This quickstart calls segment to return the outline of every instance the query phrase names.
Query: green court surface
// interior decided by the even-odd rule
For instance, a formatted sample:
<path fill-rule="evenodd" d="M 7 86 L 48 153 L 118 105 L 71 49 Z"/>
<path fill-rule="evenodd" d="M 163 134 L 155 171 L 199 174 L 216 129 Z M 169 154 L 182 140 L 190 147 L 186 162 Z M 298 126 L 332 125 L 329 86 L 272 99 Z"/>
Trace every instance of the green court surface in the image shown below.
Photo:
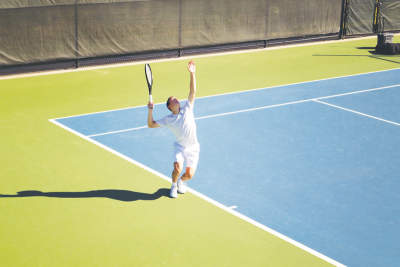
<path fill-rule="evenodd" d="M 51 123 L 49 119 L 144 105 L 148 102 L 148 93 L 142 64 L 138 64 L 11 79 L 0 79 L 0 195 L 16 195 L 20 191 L 65 192 L 65 197 L 16 197 L 0 198 L 0 266 L 331 266 L 331 264 L 237 217 L 190 193 L 173 200 L 168 197 L 170 184 L 157 176 Z M 205 96 L 390 69 L 400 68 L 400 56 L 379 56 L 373 53 L 377 38 L 370 38 L 234 54 L 182 59 L 162 62 L 150 62 L 154 75 L 153 99 L 157 103 L 164 102 L 171 94 L 181 99 L 188 97 L 189 77 L 185 64 L 192 59 L 196 61 L 197 97 Z M 398 34 L 393 41 L 400 42 Z"/>

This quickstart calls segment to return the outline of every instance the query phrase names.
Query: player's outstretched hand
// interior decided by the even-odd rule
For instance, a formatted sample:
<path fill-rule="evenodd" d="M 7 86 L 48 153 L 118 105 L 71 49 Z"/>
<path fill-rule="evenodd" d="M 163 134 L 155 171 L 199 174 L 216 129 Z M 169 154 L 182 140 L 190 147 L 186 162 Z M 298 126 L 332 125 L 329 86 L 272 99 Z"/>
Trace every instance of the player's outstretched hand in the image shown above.
<path fill-rule="evenodd" d="M 188 70 L 192 73 L 194 74 L 195 72 L 195 62 L 194 61 L 190 61 L 188 64 Z"/>
<path fill-rule="evenodd" d="M 154 103 L 149 101 L 148 106 L 149 111 L 151 109 L 153 109 L 154 105 Z"/>

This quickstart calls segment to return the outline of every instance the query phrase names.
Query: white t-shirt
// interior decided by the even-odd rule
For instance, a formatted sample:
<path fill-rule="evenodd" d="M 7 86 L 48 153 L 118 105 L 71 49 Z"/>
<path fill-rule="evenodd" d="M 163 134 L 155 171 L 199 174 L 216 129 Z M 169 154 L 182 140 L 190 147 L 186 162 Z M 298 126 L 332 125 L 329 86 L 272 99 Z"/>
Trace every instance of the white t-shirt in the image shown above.
<path fill-rule="evenodd" d="M 160 126 L 170 128 L 175 135 L 176 139 L 174 143 L 174 148 L 181 150 L 194 146 L 198 146 L 196 131 L 196 126 L 193 113 L 193 105 L 189 101 L 185 101 L 187 102 L 181 107 L 180 111 L 177 115 L 171 114 L 161 119 L 156 121 Z"/>

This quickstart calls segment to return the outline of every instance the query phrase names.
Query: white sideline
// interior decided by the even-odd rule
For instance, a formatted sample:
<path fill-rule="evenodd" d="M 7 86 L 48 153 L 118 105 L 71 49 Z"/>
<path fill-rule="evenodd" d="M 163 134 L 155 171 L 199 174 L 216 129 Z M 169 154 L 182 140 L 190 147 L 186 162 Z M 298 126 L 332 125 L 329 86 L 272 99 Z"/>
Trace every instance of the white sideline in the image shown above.
<path fill-rule="evenodd" d="M 346 267 L 346 266 L 316 251 L 292 239 L 253 220 L 244 215 L 233 210 L 233 207 L 229 208 L 222 204 L 194 190 L 190 188 L 187 188 L 187 191 L 226 211 L 256 226 L 296 246 L 336 266 L 341 267 Z M 70 132 L 100 147 L 130 162 L 148 171 L 169 182 L 172 182 L 172 179 L 126 156 L 96 141 L 75 131 L 68 127 L 58 122 L 54 119 L 50 119 L 49 121 Z"/>

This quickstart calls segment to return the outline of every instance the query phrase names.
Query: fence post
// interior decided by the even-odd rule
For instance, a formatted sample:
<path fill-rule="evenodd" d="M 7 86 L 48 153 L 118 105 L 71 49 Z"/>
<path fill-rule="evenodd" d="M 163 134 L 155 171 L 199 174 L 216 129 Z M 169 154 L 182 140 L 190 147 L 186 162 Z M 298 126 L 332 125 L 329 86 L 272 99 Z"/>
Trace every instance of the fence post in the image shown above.
<path fill-rule="evenodd" d="M 341 21 L 340 24 L 340 32 L 339 39 L 344 39 L 344 36 L 346 36 L 347 27 L 348 13 L 349 0 L 343 0 L 342 3 Z"/>
<path fill-rule="evenodd" d="M 76 68 L 79 68 L 79 51 L 78 34 L 78 5 L 77 0 L 75 0 L 74 8 L 75 24 L 75 54 L 76 58 L 75 62 Z"/>
<path fill-rule="evenodd" d="M 380 29 L 383 33 L 383 29 L 381 29 L 380 28 L 380 10 L 382 3 L 380 0 L 376 0 L 374 12 L 373 25 L 373 32 L 375 33 L 379 33 L 380 31 Z"/>
<path fill-rule="evenodd" d="M 182 39 L 181 41 L 182 35 L 181 36 L 182 26 L 182 0 L 179 0 L 179 28 L 178 39 L 178 43 L 179 51 L 182 45 Z M 180 55 L 180 52 L 179 53 Z"/>
<path fill-rule="evenodd" d="M 269 16 L 269 0 L 266 0 L 266 26 L 265 35 L 264 48 L 268 47 L 267 46 L 268 34 L 268 24 L 269 20 L 268 22 Z"/>

